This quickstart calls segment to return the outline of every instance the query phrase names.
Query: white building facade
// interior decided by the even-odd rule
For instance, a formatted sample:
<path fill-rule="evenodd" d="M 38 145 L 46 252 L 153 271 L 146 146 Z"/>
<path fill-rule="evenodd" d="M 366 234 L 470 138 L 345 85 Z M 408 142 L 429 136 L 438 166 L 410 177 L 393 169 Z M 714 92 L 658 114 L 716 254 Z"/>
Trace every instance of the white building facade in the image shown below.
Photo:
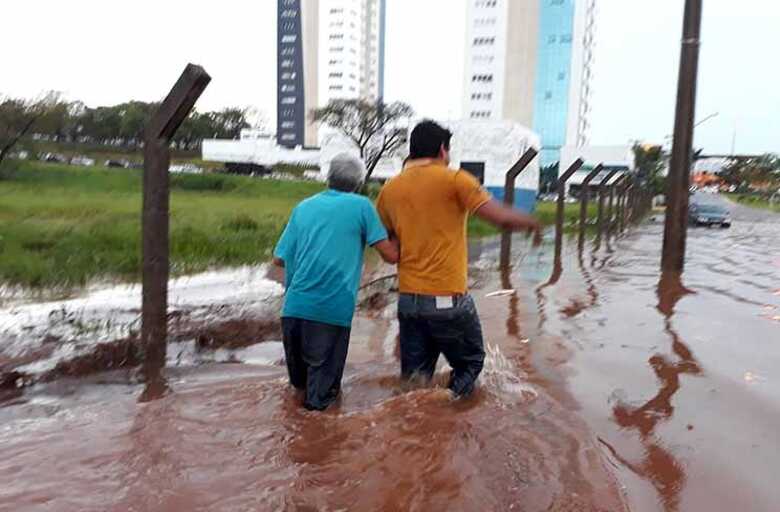
<path fill-rule="evenodd" d="M 468 0 L 463 116 L 475 120 L 510 120 L 531 128 L 542 137 L 542 166 L 560 161 L 560 149 L 565 145 L 583 146 L 588 143 L 596 7 L 595 0 Z"/>
<path fill-rule="evenodd" d="M 375 100 L 383 96 L 384 37 L 385 0 L 320 0 L 321 17 L 319 51 L 319 61 L 321 72 L 319 95 L 322 106 L 332 99 L 351 99 L 360 98 Z"/>

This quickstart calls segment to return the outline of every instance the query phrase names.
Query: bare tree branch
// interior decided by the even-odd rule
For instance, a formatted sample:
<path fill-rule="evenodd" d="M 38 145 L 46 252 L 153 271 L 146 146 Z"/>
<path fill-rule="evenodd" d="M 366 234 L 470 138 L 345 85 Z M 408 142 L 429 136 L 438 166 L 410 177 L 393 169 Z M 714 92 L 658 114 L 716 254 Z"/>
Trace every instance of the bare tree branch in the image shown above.
<path fill-rule="evenodd" d="M 359 100 L 333 100 L 323 108 L 313 111 L 312 117 L 314 121 L 333 127 L 353 143 L 367 167 L 367 180 L 371 176 L 381 159 L 394 154 L 406 141 L 406 130 L 403 125 L 415 114 L 410 106 L 400 102 L 389 104 Z"/>

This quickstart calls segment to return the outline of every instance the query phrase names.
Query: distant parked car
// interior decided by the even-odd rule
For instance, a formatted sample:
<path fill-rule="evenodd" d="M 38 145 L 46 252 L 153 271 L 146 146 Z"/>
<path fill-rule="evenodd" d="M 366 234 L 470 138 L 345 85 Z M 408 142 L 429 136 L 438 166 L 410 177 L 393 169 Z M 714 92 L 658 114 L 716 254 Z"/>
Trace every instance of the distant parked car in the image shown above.
<path fill-rule="evenodd" d="M 60 154 L 54 153 L 44 153 L 40 155 L 39 160 L 46 162 L 55 163 L 69 163 L 66 157 Z"/>
<path fill-rule="evenodd" d="M 129 162 L 125 160 L 115 160 L 109 159 L 111 160 L 106 160 L 105 164 L 105 167 L 114 168 L 126 168 L 129 166 Z"/>
<path fill-rule="evenodd" d="M 719 226 L 722 228 L 729 228 L 731 224 L 730 212 L 725 207 L 715 204 L 691 203 L 689 207 L 689 224 L 696 226 Z"/>
<path fill-rule="evenodd" d="M 169 166 L 169 172 L 174 173 L 199 174 L 203 172 L 201 168 L 193 164 L 186 163 L 184 164 L 174 164 Z"/>
<path fill-rule="evenodd" d="M 82 166 L 86 166 L 90 167 L 95 165 L 95 160 L 84 156 L 78 156 L 71 158 L 70 163 L 72 165 Z"/>

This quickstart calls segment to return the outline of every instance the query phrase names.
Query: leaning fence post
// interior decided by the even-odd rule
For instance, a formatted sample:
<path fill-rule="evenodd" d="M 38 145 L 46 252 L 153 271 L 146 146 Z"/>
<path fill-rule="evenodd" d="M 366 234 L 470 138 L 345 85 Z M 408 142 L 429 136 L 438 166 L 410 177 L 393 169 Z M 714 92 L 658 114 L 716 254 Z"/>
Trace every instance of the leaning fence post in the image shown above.
<path fill-rule="evenodd" d="M 621 188 L 626 180 L 628 175 L 627 174 L 623 174 L 614 181 L 610 187 L 610 231 L 614 231 L 619 226 L 620 204 L 621 198 L 620 194 Z"/>
<path fill-rule="evenodd" d="M 600 181 L 598 188 L 598 220 L 597 222 L 599 237 L 604 233 L 604 210 L 606 195 L 607 183 L 620 171 L 616 170 L 611 170 L 607 176 Z"/>
<path fill-rule="evenodd" d="M 557 197 L 556 220 L 555 247 L 555 259 L 559 264 L 562 251 L 563 231 L 566 188 L 566 183 L 571 176 L 579 170 L 585 162 L 581 159 L 577 159 L 559 178 L 557 183 L 558 199 Z"/>
<path fill-rule="evenodd" d="M 603 164 L 598 164 L 584 179 L 581 185 L 580 192 L 580 206 L 579 229 L 579 236 L 580 244 L 584 242 L 585 229 L 587 222 L 587 213 L 590 191 L 590 182 L 603 170 Z"/>
<path fill-rule="evenodd" d="M 633 184 L 629 182 L 626 186 L 624 194 L 624 201 L 623 224 L 623 230 L 630 224 L 631 202 L 631 196 Z"/>
<path fill-rule="evenodd" d="M 145 132 L 143 188 L 142 239 L 142 272 L 143 276 L 141 344 L 144 356 L 143 371 L 147 384 L 146 395 L 153 395 L 165 388 L 161 372 L 165 365 L 167 334 L 167 292 L 169 269 L 169 183 L 170 143 L 176 131 L 191 112 L 196 102 L 209 83 L 211 79 L 202 67 L 189 64 L 147 125 Z"/>
<path fill-rule="evenodd" d="M 629 187 L 631 186 L 631 177 L 626 177 L 621 185 L 619 192 L 619 201 L 618 230 L 621 232 L 625 230 L 626 224 L 627 196 Z"/>
<path fill-rule="evenodd" d="M 517 176 L 524 171 L 537 155 L 538 151 L 533 148 L 529 148 L 506 174 L 504 193 L 504 203 L 508 206 L 513 207 L 515 200 L 515 184 Z M 508 268 L 511 254 L 511 237 L 512 233 L 509 229 L 502 232 L 500 257 L 500 268 Z"/>

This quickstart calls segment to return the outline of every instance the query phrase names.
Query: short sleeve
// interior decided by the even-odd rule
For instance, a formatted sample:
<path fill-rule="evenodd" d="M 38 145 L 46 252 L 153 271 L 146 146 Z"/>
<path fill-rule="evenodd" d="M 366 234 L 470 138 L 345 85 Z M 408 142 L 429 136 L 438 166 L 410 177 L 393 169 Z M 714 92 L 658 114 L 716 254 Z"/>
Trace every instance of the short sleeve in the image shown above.
<path fill-rule="evenodd" d="M 365 232 L 365 237 L 367 245 L 372 246 L 379 242 L 388 239 L 388 234 L 376 210 L 371 202 L 366 200 L 363 207 L 363 213 Z"/>
<path fill-rule="evenodd" d="M 278 242 L 274 252 L 274 256 L 282 260 L 287 264 L 294 258 L 295 250 L 297 239 L 297 233 L 295 217 L 296 217 L 294 209 L 293 212 Z"/>
<path fill-rule="evenodd" d="M 457 198 L 462 207 L 472 214 L 485 204 L 491 200 L 491 196 L 487 191 L 483 189 L 478 180 L 467 171 L 460 170 L 456 172 L 454 180 Z"/>

